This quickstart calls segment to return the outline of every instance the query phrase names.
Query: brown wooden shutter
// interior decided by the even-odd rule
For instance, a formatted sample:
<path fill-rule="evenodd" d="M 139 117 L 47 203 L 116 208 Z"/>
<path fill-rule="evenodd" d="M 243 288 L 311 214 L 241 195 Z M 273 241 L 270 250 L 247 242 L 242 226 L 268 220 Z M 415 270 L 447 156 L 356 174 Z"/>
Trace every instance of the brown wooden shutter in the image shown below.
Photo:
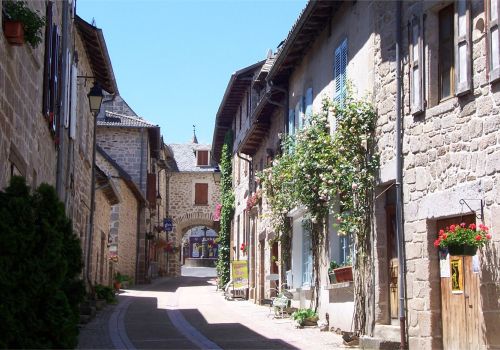
<path fill-rule="evenodd" d="M 198 151 L 197 154 L 197 165 L 200 166 L 204 166 L 208 165 L 208 151 Z"/>
<path fill-rule="evenodd" d="M 487 0 L 487 8 L 488 16 L 487 14 L 488 26 L 488 43 L 489 75 L 490 83 L 500 78 L 500 30 L 499 26 L 500 8 L 500 0 Z"/>
<path fill-rule="evenodd" d="M 148 201 L 151 208 L 154 208 L 156 205 L 156 174 L 154 173 L 148 173 L 147 176 L 147 187 L 146 196 Z"/>
<path fill-rule="evenodd" d="M 420 5 L 414 8 L 414 15 L 412 16 L 408 26 L 409 31 L 410 45 L 409 49 L 410 53 L 410 105 L 412 114 L 416 114 L 422 112 L 424 109 L 424 71 L 425 67 L 424 60 L 423 22 L 422 9 Z"/>
<path fill-rule="evenodd" d="M 50 1 L 47 3 L 46 14 L 45 46 L 44 72 L 43 93 L 43 102 L 42 111 L 44 116 L 48 118 L 50 111 L 50 85 L 51 75 L 52 43 L 52 33 L 53 19 L 52 2 Z"/>
<path fill-rule="evenodd" d="M 471 73 L 471 57 L 470 12 L 470 2 L 467 0 L 457 0 L 455 4 L 455 27 L 454 31 L 455 53 L 455 94 L 460 95 L 470 91 L 472 78 Z"/>
<path fill-rule="evenodd" d="M 195 204 L 198 205 L 204 205 L 208 204 L 208 184 L 206 183 L 196 183 L 195 186 Z"/>

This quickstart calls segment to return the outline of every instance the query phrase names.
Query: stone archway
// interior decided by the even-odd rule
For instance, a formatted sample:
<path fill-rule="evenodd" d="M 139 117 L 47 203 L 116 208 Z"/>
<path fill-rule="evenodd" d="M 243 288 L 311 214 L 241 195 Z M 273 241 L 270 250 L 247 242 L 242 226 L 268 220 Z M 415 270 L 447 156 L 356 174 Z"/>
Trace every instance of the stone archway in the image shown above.
<path fill-rule="evenodd" d="M 182 244 L 182 236 L 190 229 L 197 226 L 205 226 L 211 229 L 216 229 L 213 219 L 213 215 L 210 213 L 205 213 L 197 211 L 195 212 L 189 212 L 182 215 L 172 217 L 174 228 L 173 232 L 169 234 L 170 240 L 174 245 L 179 246 Z M 180 276 L 181 272 L 180 255 L 180 251 L 179 254 L 174 256 L 169 256 L 168 260 L 168 276 Z"/>

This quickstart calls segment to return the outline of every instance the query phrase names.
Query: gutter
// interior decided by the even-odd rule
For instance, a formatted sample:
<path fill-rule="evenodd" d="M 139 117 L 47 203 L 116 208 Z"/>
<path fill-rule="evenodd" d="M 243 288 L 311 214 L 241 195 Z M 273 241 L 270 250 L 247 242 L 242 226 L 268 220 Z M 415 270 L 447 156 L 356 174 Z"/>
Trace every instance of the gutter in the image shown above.
<path fill-rule="evenodd" d="M 405 243 L 402 208 L 403 204 L 402 190 L 403 178 L 402 132 L 401 128 L 403 120 L 401 104 L 401 91 L 402 87 L 401 70 L 401 11 L 402 1 L 398 0 L 396 6 L 396 80 L 397 84 L 396 99 L 396 171 L 396 220 L 397 248 L 399 269 L 399 309 L 400 331 L 400 349 L 407 349 L 406 338 L 407 340 L 406 327 L 405 307 L 406 301 L 406 287 L 405 283 L 406 277 L 405 273 L 406 269 L 405 262 Z"/>

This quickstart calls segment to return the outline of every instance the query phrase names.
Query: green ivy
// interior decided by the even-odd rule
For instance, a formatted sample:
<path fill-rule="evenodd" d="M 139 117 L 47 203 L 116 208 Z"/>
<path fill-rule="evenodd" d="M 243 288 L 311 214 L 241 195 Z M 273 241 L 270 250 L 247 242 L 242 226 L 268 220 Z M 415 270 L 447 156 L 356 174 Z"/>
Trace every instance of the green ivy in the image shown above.
<path fill-rule="evenodd" d="M 272 167 L 266 169 L 258 175 L 264 189 L 264 194 L 270 207 L 269 215 L 275 232 L 279 235 L 284 235 L 285 241 L 289 241 L 290 225 L 286 214 L 293 208 L 303 206 L 307 209 L 313 249 L 313 264 L 315 308 L 318 304 L 319 279 L 318 274 L 320 257 L 324 249 L 324 237 L 327 233 L 328 214 L 337 212 L 335 225 L 339 235 L 353 235 L 356 248 L 354 263 L 356 286 L 360 288 L 366 288 L 368 272 L 369 237 L 372 196 L 376 171 L 379 165 L 378 157 L 374 152 L 374 136 L 376 113 L 371 104 L 365 101 L 355 99 L 349 94 L 341 104 L 324 99 L 320 112 L 311 116 L 303 129 L 294 136 L 285 136 L 282 141 L 283 154 L 274 161 Z M 355 324 L 357 331 L 365 328 L 365 320 L 366 292 L 360 292 L 355 303 L 355 318 L 360 321 Z M 332 121 L 335 125 L 334 133 L 329 127 Z"/>
<path fill-rule="evenodd" d="M 230 244 L 231 222 L 234 211 L 234 205 L 235 199 L 232 187 L 232 145 L 233 141 L 232 132 L 228 131 L 225 136 L 224 143 L 222 150 L 220 167 L 221 169 L 220 195 L 221 201 L 220 230 L 218 240 L 218 260 L 216 266 L 217 270 L 219 288 L 224 286 L 230 281 Z"/>

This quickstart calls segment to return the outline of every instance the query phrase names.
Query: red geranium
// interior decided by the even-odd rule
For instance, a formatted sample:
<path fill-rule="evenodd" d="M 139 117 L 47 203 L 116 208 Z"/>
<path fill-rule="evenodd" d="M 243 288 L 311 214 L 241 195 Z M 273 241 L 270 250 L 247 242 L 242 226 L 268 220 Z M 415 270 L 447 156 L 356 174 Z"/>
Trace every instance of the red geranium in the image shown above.
<path fill-rule="evenodd" d="M 461 246 L 465 245 L 477 247 L 483 247 L 492 236 L 489 232 L 488 234 L 489 228 L 481 223 L 478 231 L 475 224 L 471 224 L 467 227 L 466 223 L 460 223 L 462 224 L 451 225 L 444 230 L 439 230 L 438 237 L 434 242 L 434 246 L 443 248 L 451 246 Z"/>

